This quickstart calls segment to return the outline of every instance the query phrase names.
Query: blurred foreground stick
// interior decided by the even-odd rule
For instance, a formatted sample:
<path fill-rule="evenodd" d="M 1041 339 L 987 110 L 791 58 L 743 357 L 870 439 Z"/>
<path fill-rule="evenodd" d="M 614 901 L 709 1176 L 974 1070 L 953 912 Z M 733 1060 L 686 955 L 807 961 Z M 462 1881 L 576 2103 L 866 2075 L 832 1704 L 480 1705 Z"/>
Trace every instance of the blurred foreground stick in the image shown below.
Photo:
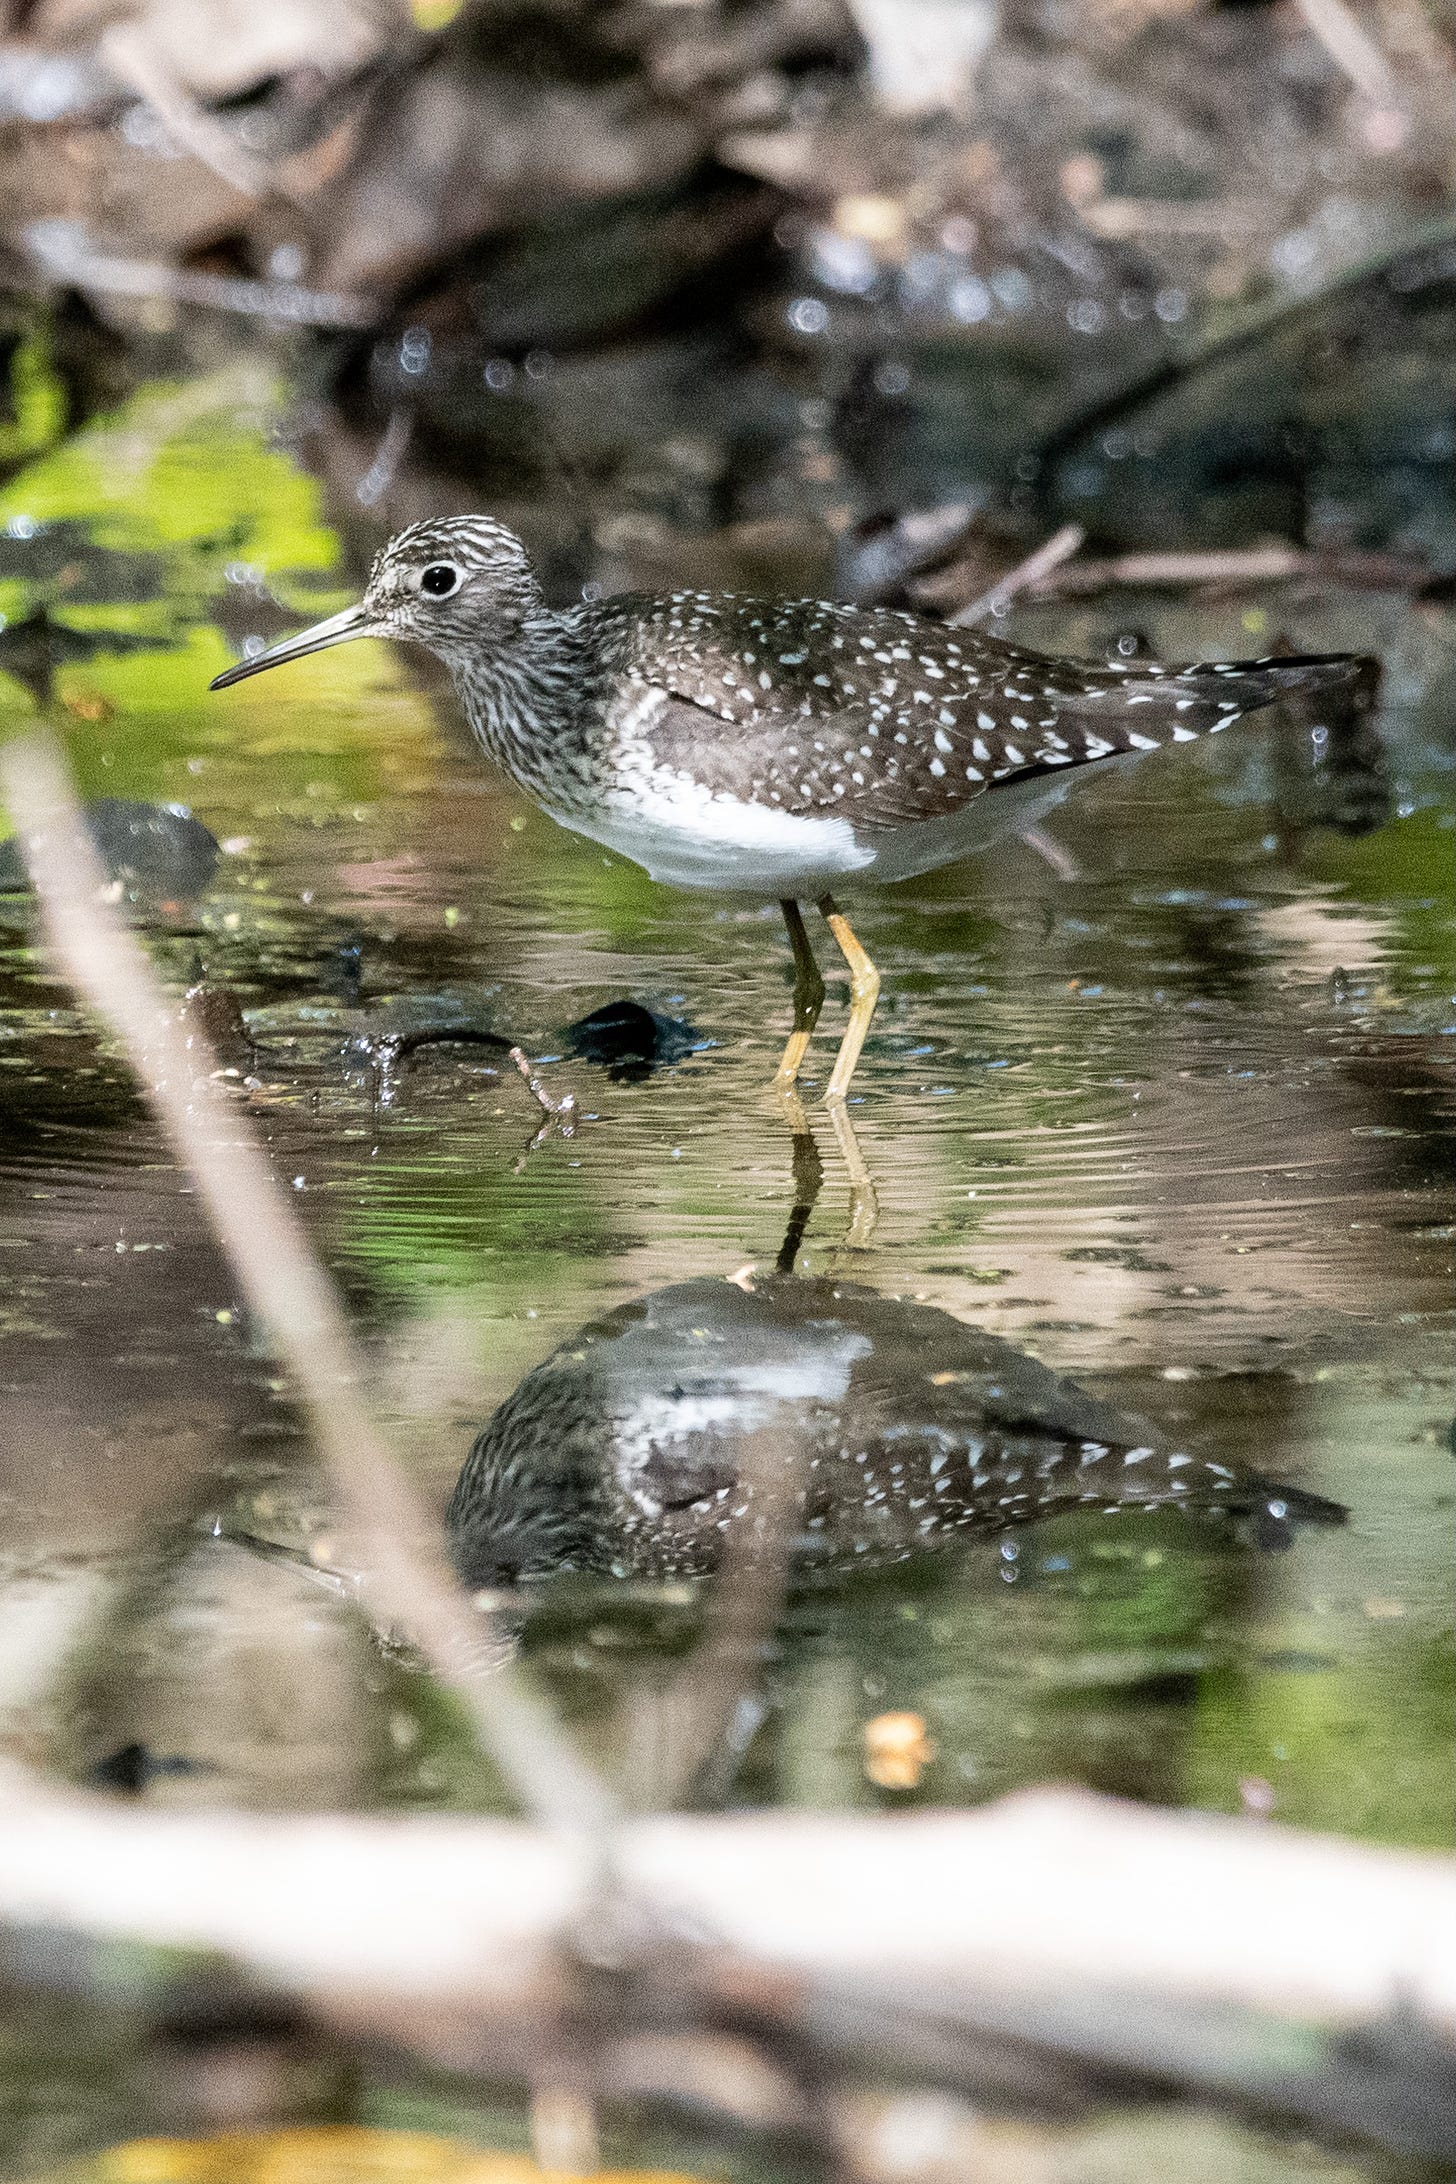
<path fill-rule="evenodd" d="M 545 1707 L 525 1688 L 508 1664 L 506 1642 L 460 1593 L 445 1558 L 438 1525 L 425 1512 L 369 1413 L 365 1374 L 334 1291 L 251 1125 L 213 1080 L 214 1059 L 195 1029 L 184 1031 L 135 938 L 105 905 L 107 883 L 55 742 L 33 735 L 0 747 L 0 791 L 22 833 L 24 852 L 59 965 L 120 1040 L 181 1160 L 191 1173 L 249 1305 L 291 1375 L 367 1571 L 360 1595 L 373 1617 L 402 1631 L 463 1700 L 483 1747 L 525 1809 L 549 1825 L 594 1833 L 610 1818 L 614 1801 Z"/>
<path fill-rule="evenodd" d="M 813 2055 L 822 2074 L 914 2077 L 988 2101 L 1066 2110 L 1089 2098 L 1179 2090 L 1433 2159 L 1456 2157 L 1456 1864 L 1447 1858 L 1369 1848 L 1244 1821 L 1156 1812 L 1078 1793 L 1038 1791 L 973 1813 L 675 1816 L 625 1821 L 613 1840 L 616 1879 L 652 1927 L 603 1974 L 596 2053 L 609 2083 L 615 2043 L 651 2028 L 719 2027 Z M 0 1926 L 62 1930 L 106 1947 L 121 1937 L 224 1955 L 354 2038 L 390 2038 L 449 2068 L 530 2077 L 532 2028 L 549 2019 L 559 1987 L 558 1935 L 582 1921 L 592 1883 L 568 1841 L 527 1825 L 472 1816 L 307 1817 L 144 1810 L 0 1776 Z"/>

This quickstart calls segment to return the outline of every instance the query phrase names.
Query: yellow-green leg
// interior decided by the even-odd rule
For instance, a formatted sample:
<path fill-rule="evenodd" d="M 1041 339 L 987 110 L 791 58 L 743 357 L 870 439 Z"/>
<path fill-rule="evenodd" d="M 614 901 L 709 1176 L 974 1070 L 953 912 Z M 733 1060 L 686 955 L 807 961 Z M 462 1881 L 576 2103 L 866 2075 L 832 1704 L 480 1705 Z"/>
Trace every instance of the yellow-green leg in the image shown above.
<path fill-rule="evenodd" d="M 848 964 L 851 976 L 851 1003 L 849 1023 L 840 1046 L 825 1097 L 828 1104 L 845 1100 L 874 1013 L 880 989 L 880 975 L 830 895 L 823 896 L 817 905 Z"/>
<path fill-rule="evenodd" d="M 817 1023 L 824 998 L 825 990 L 797 901 L 784 898 L 781 905 L 795 962 L 794 1027 L 785 1047 L 776 1078 L 777 1086 L 786 1090 L 793 1086 Z"/>
<path fill-rule="evenodd" d="M 845 1165 L 850 1186 L 850 1223 L 843 1241 L 846 1249 L 868 1248 L 878 1220 L 878 1199 L 873 1179 L 846 1106 L 841 1099 L 826 1102 L 839 1151 Z"/>
<path fill-rule="evenodd" d="M 795 1200 L 776 1265 L 778 1274 L 793 1273 L 808 1222 L 818 1199 L 823 1180 L 823 1167 L 798 1091 L 792 1087 L 781 1088 L 782 1105 L 792 1134 Z M 829 1107 L 829 1115 L 850 1185 L 850 1220 L 842 1248 L 861 1249 L 868 1247 L 878 1219 L 878 1202 L 874 1183 L 846 1106 L 838 1100 Z"/>

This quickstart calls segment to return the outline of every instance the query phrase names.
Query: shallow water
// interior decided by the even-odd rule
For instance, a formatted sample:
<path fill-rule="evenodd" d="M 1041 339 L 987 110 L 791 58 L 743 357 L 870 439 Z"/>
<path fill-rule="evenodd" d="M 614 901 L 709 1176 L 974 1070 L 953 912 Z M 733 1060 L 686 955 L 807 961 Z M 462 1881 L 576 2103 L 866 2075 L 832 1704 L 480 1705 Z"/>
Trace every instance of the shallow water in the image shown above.
<path fill-rule="evenodd" d="M 1270 602 L 1136 598 L 1018 615 L 1018 637 L 1088 651 L 1135 625 L 1167 656 L 1250 652 L 1281 617 L 1301 650 L 1366 645 L 1386 654 L 1390 819 L 1359 837 L 1319 824 L 1322 789 L 1297 726 L 1268 722 L 1082 785 L 1053 828 L 1081 875 L 1067 880 L 1021 844 L 851 906 L 886 983 L 850 1113 L 879 1205 L 867 1248 L 846 1244 L 855 1210 L 841 1147 L 816 1108 L 846 994 L 835 976 L 804 1090 L 825 1173 L 797 1265 L 954 1315 L 1149 1421 L 1161 1444 L 1344 1504 L 1349 1521 L 1274 1542 L 1192 1508 L 985 1515 L 960 1542 L 867 1569 L 843 1557 L 796 1586 L 696 1793 L 703 1802 L 845 1805 L 971 1802 L 1045 1778 L 1413 1844 L 1450 1841 L 1451 1411 L 1449 1347 L 1452 834 L 1443 691 L 1456 632 L 1449 610 L 1354 592 Z M 402 1448 L 440 1508 L 483 1422 L 529 1371 L 601 1313 L 690 1278 L 770 1273 L 798 1196 L 789 1120 L 764 1090 L 789 1021 L 788 952 L 777 911 L 671 894 L 540 816 L 478 761 L 437 678 L 402 655 L 364 645 L 210 699 L 204 685 L 242 636 L 331 610 L 354 584 L 307 473 L 270 439 L 283 397 L 251 367 L 189 387 L 151 390 L 8 485 L 0 601 L 13 629 L 44 602 L 99 640 L 0 685 L 7 714 L 52 711 L 88 795 L 187 804 L 223 844 L 213 879 L 193 900 L 170 867 L 126 884 L 162 975 L 239 1003 L 246 1032 L 223 1057 L 349 1302 Z M 343 1558 L 296 1418 L 153 1124 L 37 954 L 29 902 L 0 896 L 0 1227 L 5 1425 L 0 1707 L 11 1748 L 156 1799 L 295 1805 L 500 1803 L 451 1710 L 373 1643 L 305 1560 Z M 534 1587 L 519 1642 L 603 1764 L 644 1803 L 665 1788 L 665 1690 L 700 1626 L 702 1585 L 673 1571 Z M 580 1103 L 581 1127 L 521 1158 L 540 1118 L 500 1050 L 439 1044 L 384 1072 L 384 1034 L 455 1025 L 507 1035 Z M 665 1066 L 614 1072 L 570 1049 L 568 1026 L 624 998 L 681 1027 Z M 880 1717 L 906 1712 L 924 1731 L 899 1774 L 876 1757 Z"/>

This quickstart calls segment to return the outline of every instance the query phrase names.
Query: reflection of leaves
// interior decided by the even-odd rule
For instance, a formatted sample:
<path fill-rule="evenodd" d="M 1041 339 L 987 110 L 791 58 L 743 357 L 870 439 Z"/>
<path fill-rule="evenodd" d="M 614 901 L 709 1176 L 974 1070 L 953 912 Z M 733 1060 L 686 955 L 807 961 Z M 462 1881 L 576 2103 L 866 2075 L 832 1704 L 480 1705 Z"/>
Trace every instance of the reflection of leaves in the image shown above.
<path fill-rule="evenodd" d="M 178 388 L 148 387 L 113 417 L 92 425 L 16 476 L 0 498 L 0 517 L 9 532 L 0 561 L 0 580 L 59 585 L 68 563 L 79 564 L 70 595 L 116 608 L 155 605 L 159 595 L 200 612 L 228 561 L 254 564 L 286 595 L 299 583 L 300 612 L 318 612 L 317 578 L 337 565 L 337 539 L 319 521 L 318 488 L 269 443 L 267 428 L 280 395 L 259 372 L 248 367 Z"/>
<path fill-rule="evenodd" d="M 47 340 L 38 330 L 16 342 L 9 365 L 9 422 L 0 423 L 0 461 L 22 460 L 51 444 L 64 427 L 66 408 L 65 388 L 52 367 Z"/>
<path fill-rule="evenodd" d="M 159 555 L 97 545 L 83 522 L 67 520 L 32 527 L 33 518 L 0 533 L 0 581 L 18 580 L 32 586 L 44 586 L 56 596 L 84 603 L 139 601 L 154 597 L 165 579 L 165 564 Z"/>
<path fill-rule="evenodd" d="M 1235 1810 L 1233 1788 L 1242 1763 L 1256 1753 L 1275 1788 L 1277 1817 L 1290 1825 L 1339 1828 L 1365 1840 L 1446 1849 L 1450 1843 L 1452 1812 L 1449 1748 L 1453 1691 L 1449 1637 L 1424 1625 L 1388 1640 L 1343 1631 L 1331 1660 L 1273 1656 L 1208 1677 L 1200 1690 L 1190 1754 L 1189 1796 L 1198 1804 Z"/>
<path fill-rule="evenodd" d="M 1355 841 L 1313 837 L 1304 854 L 1304 869 L 1310 880 L 1338 886 L 1347 902 L 1372 905 L 1387 924 L 1386 954 L 1381 968 L 1395 990 L 1405 998 L 1427 993 L 1442 1008 L 1454 968 L 1450 911 L 1452 837 L 1441 810 L 1430 805 Z"/>
<path fill-rule="evenodd" d="M 428 717 L 422 705 L 395 702 L 386 735 L 363 736 L 343 710 L 351 695 L 389 690 L 398 672 L 390 648 L 364 645 L 338 654 L 327 669 L 328 705 L 317 704 L 318 684 L 254 693 L 251 685 L 225 703 L 206 696 L 207 681 L 232 656 L 215 622 L 217 597 L 226 590 L 247 622 L 248 599 L 262 602 L 271 616 L 313 620 L 336 603 L 337 536 L 322 523 L 318 487 L 270 439 L 282 391 L 254 362 L 182 386 L 152 385 L 17 473 L 0 492 L 0 614 L 10 621 L 0 663 L 40 704 L 55 701 L 88 727 L 72 739 L 83 786 L 157 803 L 197 793 L 182 764 L 209 747 L 267 741 L 274 787 L 284 799 L 321 782 L 350 805 L 379 796 L 381 774 L 419 744 Z"/>
<path fill-rule="evenodd" d="M 67 2184 L 540 2184 L 546 2173 L 526 2154 L 484 2151 L 428 2133 L 333 2126 L 254 2133 L 234 2133 L 208 2139 L 145 2139 L 114 2147 L 67 2171 Z M 690 2184 L 673 2172 L 601 2171 L 598 2184 Z"/>

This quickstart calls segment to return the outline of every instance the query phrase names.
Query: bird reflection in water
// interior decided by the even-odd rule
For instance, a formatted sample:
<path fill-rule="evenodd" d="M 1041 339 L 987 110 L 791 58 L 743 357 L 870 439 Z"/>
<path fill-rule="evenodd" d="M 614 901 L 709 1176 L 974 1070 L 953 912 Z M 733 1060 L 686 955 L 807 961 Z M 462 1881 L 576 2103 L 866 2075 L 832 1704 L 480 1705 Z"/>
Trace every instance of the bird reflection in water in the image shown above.
<path fill-rule="evenodd" d="M 818 1158 L 807 1132 L 795 1136 L 798 1201 L 774 1271 L 675 1282 L 585 1325 L 524 1378 L 480 1432 L 459 1477 L 447 1515 L 454 1557 L 465 1582 L 482 1589 L 574 1571 L 650 1582 L 702 1575 L 719 1565 L 728 1538 L 766 1494 L 775 1495 L 800 1570 L 875 1566 L 1064 1513 L 1172 1508 L 1233 1518 L 1253 1545 L 1287 1547 L 1298 1524 L 1342 1522 L 1340 1505 L 1189 1451 L 1002 1340 L 938 1310 L 835 1276 L 803 1277 L 792 1270 L 817 1186 Z"/>

